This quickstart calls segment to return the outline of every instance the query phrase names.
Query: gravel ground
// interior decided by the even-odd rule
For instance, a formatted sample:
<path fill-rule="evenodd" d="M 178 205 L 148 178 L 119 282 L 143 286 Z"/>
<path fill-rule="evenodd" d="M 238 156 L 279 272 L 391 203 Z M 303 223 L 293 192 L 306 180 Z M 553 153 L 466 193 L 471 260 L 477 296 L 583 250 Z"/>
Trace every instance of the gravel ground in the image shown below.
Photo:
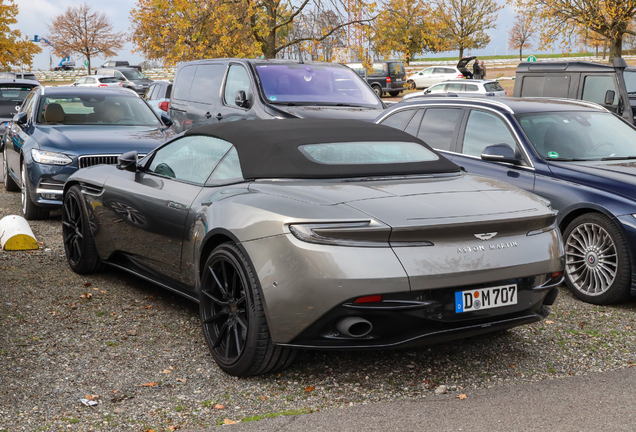
<path fill-rule="evenodd" d="M 41 246 L 37 252 L 0 252 L 0 432 L 69 430 L 88 431 L 172 431 L 255 419 L 269 415 L 311 412 L 362 403 L 411 398 L 436 397 L 434 390 L 443 384 L 458 394 L 467 389 L 491 387 L 629 367 L 635 365 L 636 300 L 612 307 L 598 307 L 578 302 L 564 288 L 547 321 L 487 336 L 417 349 L 369 352 L 301 352 L 291 368 L 279 374 L 246 379 L 233 378 L 223 374 L 209 356 L 199 325 L 197 305 L 116 269 L 89 278 L 74 274 L 66 264 L 61 239 L 61 217 L 58 211 L 51 219 L 30 224 Z M 20 194 L 0 191 L 0 217 L 19 213 Z M 89 397 L 98 403 L 90 408 L 79 401 Z"/>

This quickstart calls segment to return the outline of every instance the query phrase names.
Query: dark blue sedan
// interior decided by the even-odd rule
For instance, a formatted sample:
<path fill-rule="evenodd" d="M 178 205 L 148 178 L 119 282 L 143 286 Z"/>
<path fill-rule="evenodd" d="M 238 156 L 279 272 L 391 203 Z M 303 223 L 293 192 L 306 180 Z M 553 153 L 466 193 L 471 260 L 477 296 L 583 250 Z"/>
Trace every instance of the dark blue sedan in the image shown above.
<path fill-rule="evenodd" d="M 145 101 L 128 91 L 120 90 L 62 87 L 50 88 L 38 87 L 29 94 L 7 130 L 4 140 L 3 177 L 5 189 L 11 191 L 21 190 L 23 212 L 26 219 L 42 219 L 48 217 L 50 211 L 62 206 L 63 187 L 67 178 L 78 169 L 99 164 L 116 164 L 118 155 L 135 149 L 140 154 L 146 154 L 174 135 L 169 128 L 171 122 L 167 116 L 160 119 Z"/>
<path fill-rule="evenodd" d="M 566 254 L 566 283 L 570 290 L 583 301 L 596 304 L 614 303 L 636 294 L 636 128 L 596 104 L 564 100 L 497 98 L 499 99 L 446 97 L 425 99 L 397 104 L 384 112 L 376 121 L 406 131 L 420 138 L 469 172 L 502 180 L 548 199 L 559 212 L 558 223 L 564 238 Z"/>

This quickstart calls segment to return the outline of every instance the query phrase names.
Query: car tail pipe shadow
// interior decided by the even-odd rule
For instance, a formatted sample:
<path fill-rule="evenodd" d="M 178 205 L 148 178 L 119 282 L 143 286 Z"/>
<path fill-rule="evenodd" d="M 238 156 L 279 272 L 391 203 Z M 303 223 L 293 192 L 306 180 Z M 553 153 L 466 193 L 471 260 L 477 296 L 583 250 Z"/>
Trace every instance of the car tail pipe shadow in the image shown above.
<path fill-rule="evenodd" d="M 336 329 L 342 334 L 349 337 L 358 338 L 363 337 L 367 335 L 372 331 L 373 327 L 372 323 L 365 319 L 358 317 L 348 317 L 339 321 L 336 325 Z"/>

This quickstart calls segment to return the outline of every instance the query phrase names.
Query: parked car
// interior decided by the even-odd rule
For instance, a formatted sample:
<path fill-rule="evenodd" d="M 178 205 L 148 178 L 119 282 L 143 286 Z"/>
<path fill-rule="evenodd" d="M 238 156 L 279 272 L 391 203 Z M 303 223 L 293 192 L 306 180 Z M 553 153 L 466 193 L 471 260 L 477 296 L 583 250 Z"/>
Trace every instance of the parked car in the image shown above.
<path fill-rule="evenodd" d="M 407 85 L 410 89 L 423 88 L 427 88 L 444 81 L 458 79 L 471 78 L 472 80 L 473 74 L 465 67 L 468 63 L 476 58 L 475 56 L 462 58 L 455 67 L 451 66 L 446 66 L 440 65 L 428 67 L 407 77 Z"/>
<path fill-rule="evenodd" d="M 14 80 L 12 79 L 34 81 L 39 84 L 38 80 L 34 73 L 26 72 L 25 73 L 19 72 L 0 72 L 0 79 L 5 80 Z"/>
<path fill-rule="evenodd" d="M 169 110 L 170 97 L 173 85 L 172 82 L 166 81 L 154 81 L 145 93 L 144 98 L 149 105 L 158 113 L 165 112 L 166 114 Z"/>
<path fill-rule="evenodd" d="M 190 130 L 163 145 L 142 160 L 133 152 L 120 156 L 118 166 L 91 167 L 72 174 L 64 188 L 63 235 L 67 260 L 72 270 L 83 275 L 97 271 L 105 264 L 129 271 L 199 303 L 204 336 L 213 357 L 224 372 L 241 377 L 280 370 L 293 362 L 295 348 L 342 349 L 388 348 L 438 342 L 487 333 L 545 319 L 562 283 L 563 247 L 555 223 L 557 214 L 541 199 L 500 182 L 469 175 L 418 139 L 392 128 L 351 120 L 306 119 L 291 121 L 264 121 L 219 123 Z"/>
<path fill-rule="evenodd" d="M 215 59 L 181 63 L 177 70 L 170 102 L 169 115 L 174 120 L 173 130 L 179 132 L 201 125 L 223 121 L 262 119 L 284 119 L 309 117 L 320 118 L 350 118 L 371 121 L 381 113 L 385 106 L 364 81 L 355 73 L 343 65 L 319 62 L 299 62 L 287 60 L 241 59 Z"/>
<path fill-rule="evenodd" d="M 404 64 L 399 61 L 375 61 L 368 71 L 362 63 L 350 63 L 346 65 L 367 81 L 376 94 L 381 97 L 386 93 L 393 97 L 397 96 L 406 89 L 406 74 Z"/>
<path fill-rule="evenodd" d="M 4 148 L 4 136 L 6 129 L 12 120 L 15 114 L 17 114 L 24 100 L 33 89 L 39 86 L 40 84 L 31 80 L 11 79 L 0 78 L 0 153 Z"/>
<path fill-rule="evenodd" d="M 150 79 L 144 74 L 135 68 L 127 67 L 122 67 L 118 68 L 100 68 L 95 73 L 102 76 L 113 77 L 117 79 L 121 82 L 123 87 L 131 89 L 140 95 L 143 95 L 147 90 L 150 84 L 154 81 Z"/>
<path fill-rule="evenodd" d="M 606 304 L 618 302 L 636 293 L 634 288 L 636 265 L 636 193 L 634 177 L 636 173 L 636 128 L 600 106 L 587 102 L 533 98 L 422 98 L 393 106 L 377 119 L 378 123 L 393 126 L 417 136 L 471 173 L 502 180 L 548 199 L 554 209 L 559 211 L 558 223 L 566 243 L 566 282 L 569 289 L 581 300 L 596 304 Z"/>
<path fill-rule="evenodd" d="M 88 87 L 111 88 L 123 88 L 122 82 L 116 78 L 112 76 L 100 75 L 89 75 L 82 77 L 78 78 L 71 86 L 76 87 Z"/>
<path fill-rule="evenodd" d="M 141 72 L 142 71 L 142 67 L 138 65 L 130 65 L 128 61 L 124 61 L 120 60 L 121 61 L 107 61 L 99 67 L 102 68 L 123 67 L 127 67 L 134 68 L 140 71 Z"/>
<path fill-rule="evenodd" d="M 553 62 L 519 63 L 516 72 L 514 92 L 514 97 L 550 97 L 575 99 L 593 102 L 603 106 L 607 109 L 633 124 L 636 113 L 636 68 L 628 68 L 624 58 L 615 58 L 612 65 L 594 63 L 590 62 Z"/>
<path fill-rule="evenodd" d="M 460 80 L 449 80 L 432 86 L 423 91 L 408 94 L 403 97 L 404 100 L 431 95 L 437 95 L 441 93 L 453 93 L 459 95 L 464 95 L 471 96 L 475 95 L 494 96 L 507 96 L 505 89 L 495 80 L 473 80 L 467 81 L 462 79 Z"/>
<path fill-rule="evenodd" d="M 23 212 L 26 219 L 39 219 L 48 217 L 50 210 L 61 208 L 63 186 L 68 176 L 80 168 L 100 164 L 114 164 L 119 154 L 135 149 L 144 155 L 174 135 L 166 126 L 170 125 L 169 117 L 164 116 L 165 125 L 149 106 L 137 96 L 117 89 L 78 88 L 66 87 L 38 87 L 30 93 L 15 116 L 5 136 L 4 161 L 4 188 L 10 191 L 21 190 Z"/>

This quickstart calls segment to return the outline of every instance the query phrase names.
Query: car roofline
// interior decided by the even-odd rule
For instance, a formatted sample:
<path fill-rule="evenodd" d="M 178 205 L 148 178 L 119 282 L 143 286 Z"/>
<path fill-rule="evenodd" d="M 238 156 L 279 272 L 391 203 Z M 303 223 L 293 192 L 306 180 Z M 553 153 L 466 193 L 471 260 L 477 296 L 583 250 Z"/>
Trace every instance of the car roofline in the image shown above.
<path fill-rule="evenodd" d="M 599 109 L 603 111 L 610 112 L 607 108 L 599 104 L 593 102 L 573 99 L 564 98 L 544 97 L 530 97 L 527 99 L 537 99 L 551 101 L 565 102 L 570 104 L 583 106 L 593 108 Z"/>
<path fill-rule="evenodd" d="M 449 101 L 449 99 L 455 101 L 459 100 L 463 100 L 471 102 L 478 100 L 482 102 L 502 108 L 511 114 L 514 114 L 514 110 L 504 103 L 490 99 L 479 97 L 458 96 L 450 98 L 446 97 L 442 98 L 438 97 L 429 97 L 424 100 L 431 101 L 437 100 L 440 101 Z M 422 99 L 416 98 L 420 100 Z"/>

